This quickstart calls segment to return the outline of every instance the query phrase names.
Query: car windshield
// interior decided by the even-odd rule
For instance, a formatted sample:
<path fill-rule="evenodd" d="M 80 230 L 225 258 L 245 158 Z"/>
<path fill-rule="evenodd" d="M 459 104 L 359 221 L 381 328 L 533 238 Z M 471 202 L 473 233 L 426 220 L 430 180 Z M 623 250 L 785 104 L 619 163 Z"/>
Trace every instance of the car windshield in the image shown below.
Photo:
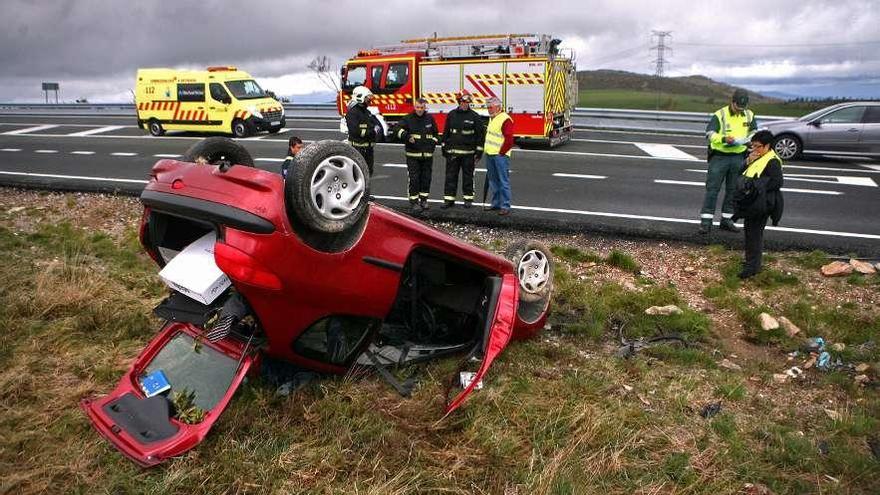
<path fill-rule="evenodd" d="M 823 114 L 833 110 L 839 107 L 839 105 L 834 105 L 836 106 L 827 107 L 817 110 L 806 115 L 798 119 L 805 122 L 811 121 Z"/>
<path fill-rule="evenodd" d="M 242 100 L 247 99 L 263 98 L 267 96 L 255 80 L 240 80 L 238 81 L 227 81 L 226 86 L 236 99 Z"/>
<path fill-rule="evenodd" d="M 186 333 L 179 333 L 170 340 L 158 353 L 146 368 L 145 375 L 161 370 L 171 386 L 171 395 L 176 392 L 193 393 L 193 404 L 206 411 L 213 409 L 226 393 L 238 368 L 238 361 L 214 349 L 197 342 Z"/>

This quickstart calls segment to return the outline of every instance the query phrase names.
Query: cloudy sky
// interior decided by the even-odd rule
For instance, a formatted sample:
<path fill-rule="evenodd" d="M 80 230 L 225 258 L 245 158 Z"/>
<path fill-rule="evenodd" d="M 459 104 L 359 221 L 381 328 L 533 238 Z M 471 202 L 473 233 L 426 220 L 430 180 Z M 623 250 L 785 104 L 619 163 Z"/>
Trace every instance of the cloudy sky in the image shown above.
<path fill-rule="evenodd" d="M 577 52 L 579 69 L 615 69 L 652 73 L 651 30 L 673 31 L 667 76 L 699 74 L 758 90 L 817 96 L 880 97 L 880 0 L 743 0 L 731 3 L 653 0 L 521 2 L 507 1 L 339 1 L 325 2 L 246 0 L 153 1 L 103 0 L 1 0 L 0 9 L 0 101 L 40 101 L 40 81 L 60 81 L 62 99 L 87 98 L 91 101 L 130 101 L 136 68 L 165 66 L 194 68 L 233 63 L 255 75 L 264 86 L 284 95 L 302 95 L 327 90 L 305 67 L 315 55 L 328 55 L 336 66 L 359 49 L 414 37 L 511 32 L 551 33 Z"/>

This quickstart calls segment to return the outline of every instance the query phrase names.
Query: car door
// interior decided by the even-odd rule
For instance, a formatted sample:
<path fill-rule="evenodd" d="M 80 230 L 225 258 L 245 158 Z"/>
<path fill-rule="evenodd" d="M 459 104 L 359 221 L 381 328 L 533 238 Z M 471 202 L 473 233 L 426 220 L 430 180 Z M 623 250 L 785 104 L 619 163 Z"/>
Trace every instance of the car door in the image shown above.
<path fill-rule="evenodd" d="M 858 152 L 860 136 L 863 128 L 862 119 L 865 110 L 865 106 L 851 106 L 831 112 L 812 122 L 812 129 L 809 134 L 809 142 L 804 144 L 807 151 L 818 152 L 826 151 L 833 152 Z"/>
<path fill-rule="evenodd" d="M 880 155 L 880 105 L 867 106 L 862 122 L 863 126 L 861 134 L 860 148 L 863 153 L 874 155 Z"/>
<path fill-rule="evenodd" d="M 476 388 L 483 378 L 493 362 L 508 344 L 511 338 L 516 317 L 519 285 L 515 274 L 509 273 L 499 278 L 496 277 L 497 290 L 492 291 L 494 301 L 490 301 L 490 308 L 494 306 L 494 311 L 490 311 L 491 318 L 487 319 L 485 333 L 482 348 L 482 357 L 474 376 L 463 390 L 447 404 L 445 415 L 448 415 L 460 406 Z"/>

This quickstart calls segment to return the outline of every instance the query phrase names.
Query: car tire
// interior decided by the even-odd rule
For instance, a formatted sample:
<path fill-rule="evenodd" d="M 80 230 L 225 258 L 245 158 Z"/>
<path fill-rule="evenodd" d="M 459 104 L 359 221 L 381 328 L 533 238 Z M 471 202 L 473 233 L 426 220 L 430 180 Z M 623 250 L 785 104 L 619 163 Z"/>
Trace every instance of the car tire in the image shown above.
<path fill-rule="evenodd" d="M 312 247 L 322 251 L 336 252 L 350 247 L 359 236 L 366 222 L 369 205 L 369 175 L 367 165 L 360 153 L 347 143 L 330 140 L 323 140 L 307 145 L 295 158 L 285 182 L 285 203 L 291 225 L 304 241 Z"/>
<path fill-rule="evenodd" d="M 225 137 L 208 137 L 194 144 L 183 154 L 182 161 L 197 163 L 203 163 L 213 165 L 224 165 L 227 167 L 233 165 L 239 165 L 251 167 L 255 166 L 254 161 L 250 154 L 244 147 L 233 140 Z"/>
<path fill-rule="evenodd" d="M 148 123 L 148 129 L 151 135 L 155 137 L 159 137 L 164 135 L 165 131 L 161 124 L 158 120 L 154 119 L 150 119 Z"/>
<path fill-rule="evenodd" d="M 549 301 L 553 286 L 553 263 L 550 250 L 542 243 L 534 240 L 523 240 L 512 243 L 506 250 L 506 258 L 512 262 L 520 285 L 519 296 L 520 301 L 528 303 L 543 302 Z"/>
<path fill-rule="evenodd" d="M 231 125 L 231 129 L 233 137 L 238 138 L 246 138 L 252 134 L 252 129 L 250 125 L 245 121 L 241 119 L 234 119 Z"/>
<path fill-rule="evenodd" d="M 801 140 L 797 137 L 791 134 L 783 134 L 776 137 L 773 143 L 773 149 L 780 158 L 784 160 L 790 160 L 800 157 L 803 151 L 803 146 Z"/>

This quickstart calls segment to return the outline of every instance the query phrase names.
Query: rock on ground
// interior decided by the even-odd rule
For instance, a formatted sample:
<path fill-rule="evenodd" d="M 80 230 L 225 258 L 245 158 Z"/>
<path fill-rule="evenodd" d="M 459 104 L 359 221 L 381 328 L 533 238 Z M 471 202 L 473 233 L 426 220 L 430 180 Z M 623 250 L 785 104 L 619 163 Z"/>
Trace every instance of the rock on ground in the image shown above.
<path fill-rule="evenodd" d="M 849 263 L 853 268 L 856 271 L 862 274 L 868 275 L 875 274 L 877 271 L 874 266 L 870 263 L 862 261 L 855 259 L 850 259 Z"/>
<path fill-rule="evenodd" d="M 653 306 L 646 309 L 645 313 L 649 315 L 662 315 L 666 316 L 674 314 L 678 314 L 683 313 L 681 309 L 675 305 L 668 305 L 664 306 Z"/>
<path fill-rule="evenodd" d="M 764 331 L 769 331 L 778 329 L 780 326 L 779 321 L 778 321 L 767 313 L 761 313 L 759 316 L 761 327 Z"/>
<path fill-rule="evenodd" d="M 821 267 L 821 272 L 823 276 L 830 277 L 841 276 L 848 275 L 852 273 L 854 269 L 852 265 L 848 263 L 841 261 L 836 261 Z"/>

